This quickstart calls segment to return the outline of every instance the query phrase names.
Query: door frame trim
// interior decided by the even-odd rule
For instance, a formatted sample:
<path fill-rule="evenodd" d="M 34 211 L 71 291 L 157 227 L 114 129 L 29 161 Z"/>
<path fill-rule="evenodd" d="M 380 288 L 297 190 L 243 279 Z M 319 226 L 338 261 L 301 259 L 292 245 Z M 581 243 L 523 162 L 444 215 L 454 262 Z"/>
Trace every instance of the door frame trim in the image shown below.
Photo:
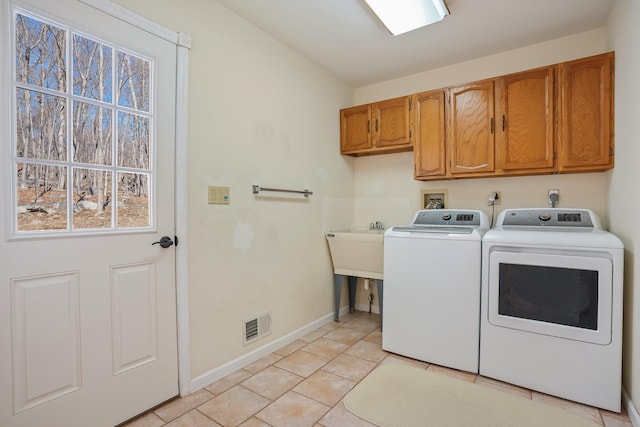
<path fill-rule="evenodd" d="M 191 392 L 191 370 L 189 308 L 188 264 L 187 201 L 188 167 L 187 146 L 188 130 L 187 126 L 188 100 L 188 70 L 189 50 L 191 46 L 191 38 L 189 34 L 173 31 L 162 26 L 109 0 L 78 0 L 81 2 L 150 33 L 176 45 L 176 112 L 175 159 L 175 232 L 180 240 L 180 245 L 176 247 L 176 299 L 177 321 L 178 377 L 179 392 L 182 397 Z"/>

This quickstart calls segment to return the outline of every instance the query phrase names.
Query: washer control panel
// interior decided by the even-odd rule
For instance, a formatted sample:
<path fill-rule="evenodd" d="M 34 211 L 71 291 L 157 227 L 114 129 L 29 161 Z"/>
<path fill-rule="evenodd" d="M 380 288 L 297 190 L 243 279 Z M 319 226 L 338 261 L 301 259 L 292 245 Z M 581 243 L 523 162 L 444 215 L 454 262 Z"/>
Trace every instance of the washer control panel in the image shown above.
<path fill-rule="evenodd" d="M 425 226 L 456 226 L 477 227 L 481 226 L 481 216 L 479 212 L 466 210 L 455 210 L 435 209 L 433 210 L 421 210 L 417 212 L 412 222 L 412 225 Z"/>
<path fill-rule="evenodd" d="M 591 229 L 596 228 L 593 216 L 595 215 L 592 211 L 580 209 L 512 209 L 503 212 L 498 222 L 497 226 L 539 227 L 558 227 L 587 228 Z"/>

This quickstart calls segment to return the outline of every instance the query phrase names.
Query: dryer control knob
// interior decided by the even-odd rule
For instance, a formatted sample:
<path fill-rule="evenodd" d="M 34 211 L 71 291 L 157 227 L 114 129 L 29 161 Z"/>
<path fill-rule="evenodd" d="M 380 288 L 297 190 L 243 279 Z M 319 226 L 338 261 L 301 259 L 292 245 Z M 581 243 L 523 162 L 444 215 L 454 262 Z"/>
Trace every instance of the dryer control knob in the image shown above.
<path fill-rule="evenodd" d="M 543 213 L 539 215 L 539 219 L 542 221 L 549 221 L 551 219 L 551 215 L 547 213 Z"/>

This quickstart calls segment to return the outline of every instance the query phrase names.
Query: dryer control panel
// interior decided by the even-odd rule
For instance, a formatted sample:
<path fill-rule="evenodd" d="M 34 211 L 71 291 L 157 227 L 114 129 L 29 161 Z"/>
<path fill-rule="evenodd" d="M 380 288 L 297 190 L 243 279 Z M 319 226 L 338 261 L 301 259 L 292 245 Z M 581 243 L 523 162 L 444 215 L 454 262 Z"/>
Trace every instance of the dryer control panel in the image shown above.
<path fill-rule="evenodd" d="M 565 227 L 587 229 L 599 229 L 599 220 L 593 211 L 585 209 L 512 209 L 503 211 L 498 220 L 497 227 L 503 226 L 506 227 L 510 226 L 523 227 Z"/>

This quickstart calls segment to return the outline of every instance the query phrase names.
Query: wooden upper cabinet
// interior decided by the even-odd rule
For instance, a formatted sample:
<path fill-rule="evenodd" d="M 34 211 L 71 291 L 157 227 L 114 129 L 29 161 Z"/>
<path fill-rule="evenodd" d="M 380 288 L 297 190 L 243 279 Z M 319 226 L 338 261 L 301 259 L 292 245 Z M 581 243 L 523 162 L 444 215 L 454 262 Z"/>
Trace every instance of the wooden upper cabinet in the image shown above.
<path fill-rule="evenodd" d="M 559 64 L 560 110 L 560 148 L 558 166 L 558 172 L 607 170 L 613 167 L 613 99 L 612 95 L 613 79 L 613 65 L 614 53 L 604 54 Z"/>
<path fill-rule="evenodd" d="M 374 130 L 374 147 L 386 147 L 411 146 L 410 131 L 410 96 L 383 101 L 373 104 Z"/>
<path fill-rule="evenodd" d="M 449 118 L 450 122 L 448 140 L 449 148 L 450 172 L 452 176 L 476 175 L 494 171 L 495 166 L 494 157 L 494 134 L 495 130 L 494 111 L 494 82 L 491 80 L 478 82 L 462 86 L 452 87 L 449 90 L 450 113 Z"/>
<path fill-rule="evenodd" d="M 446 125 L 445 116 L 446 106 L 444 90 L 436 90 L 413 95 L 412 108 L 413 135 L 414 155 L 414 179 L 425 179 L 446 176 L 445 154 L 446 146 Z"/>
<path fill-rule="evenodd" d="M 502 171 L 506 174 L 521 173 L 536 173 L 553 172 L 555 167 L 554 160 L 554 80 L 555 66 L 542 68 L 505 76 L 496 80 L 496 100 L 498 113 L 496 119 L 496 168 Z"/>
<path fill-rule="evenodd" d="M 364 150 L 372 148 L 372 139 L 370 130 L 371 126 L 371 105 L 364 105 L 343 109 L 340 112 L 341 136 L 341 152 L 344 154 L 351 152 Z"/>
<path fill-rule="evenodd" d="M 410 151 L 412 147 L 410 124 L 410 97 L 407 96 L 340 110 L 341 128 L 341 154 L 363 155 L 404 151 Z"/>
<path fill-rule="evenodd" d="M 341 153 L 356 156 L 414 150 L 414 178 L 421 180 L 579 172 L 607 170 L 614 167 L 613 114 L 613 92 L 614 52 L 603 54 L 462 85 L 424 92 L 341 110 Z"/>

